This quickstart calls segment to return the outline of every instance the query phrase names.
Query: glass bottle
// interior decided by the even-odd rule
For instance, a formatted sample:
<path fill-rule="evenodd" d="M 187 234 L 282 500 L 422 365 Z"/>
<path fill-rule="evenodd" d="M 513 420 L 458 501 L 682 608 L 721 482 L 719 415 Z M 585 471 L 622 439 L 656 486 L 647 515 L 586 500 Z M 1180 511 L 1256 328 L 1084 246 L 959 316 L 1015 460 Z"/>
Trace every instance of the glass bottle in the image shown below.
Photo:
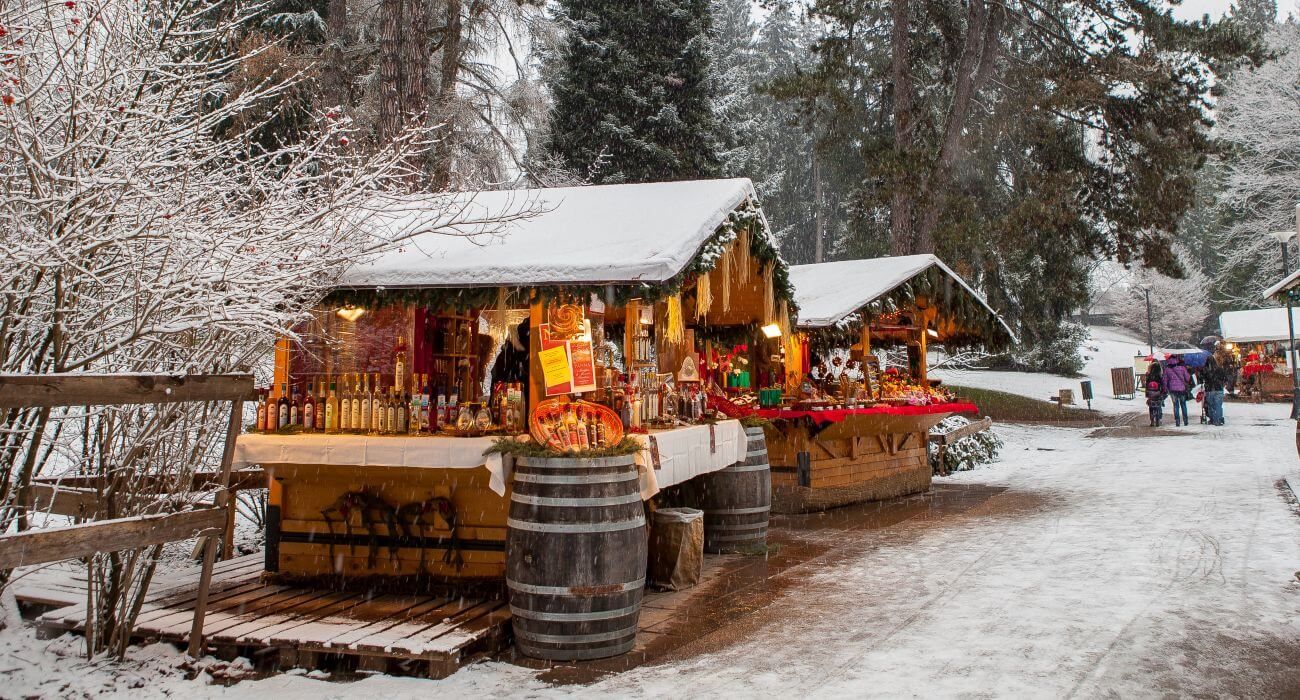
<path fill-rule="evenodd" d="M 358 374 L 353 376 L 353 397 L 351 405 L 351 423 L 353 431 L 359 433 L 366 433 L 365 425 L 361 421 L 361 404 L 364 398 L 361 389 L 360 375 Z"/>
<path fill-rule="evenodd" d="M 258 389 L 258 394 L 257 411 L 255 421 L 255 432 L 264 432 L 266 428 L 267 402 L 267 392 L 262 389 Z"/>
<path fill-rule="evenodd" d="M 398 429 L 397 422 L 397 410 L 396 401 L 394 395 L 394 388 L 390 387 L 385 403 L 385 417 L 387 428 L 387 433 L 391 434 L 396 433 Z"/>
<path fill-rule="evenodd" d="M 326 405 L 326 419 L 325 424 L 327 433 L 334 433 L 338 431 L 339 403 L 336 391 L 336 385 L 334 381 L 330 381 L 328 397 Z"/>
<path fill-rule="evenodd" d="M 291 389 L 291 398 L 289 410 L 289 425 L 296 426 L 301 424 L 302 414 L 301 403 L 298 394 L 297 386 Z"/>
<path fill-rule="evenodd" d="M 346 433 L 352 431 L 351 418 L 352 393 L 348 381 L 347 375 L 341 375 L 340 379 L 341 383 L 340 391 L 339 412 L 339 431 Z"/>
<path fill-rule="evenodd" d="M 363 388 L 360 397 L 361 406 L 359 428 L 359 432 L 370 432 L 373 419 L 373 396 L 370 381 L 370 376 L 368 373 L 363 375 Z"/>
<path fill-rule="evenodd" d="M 467 403 L 458 407 L 457 411 L 456 428 L 462 431 L 468 431 L 474 426 L 474 416 L 470 408 L 470 404 Z"/>
<path fill-rule="evenodd" d="M 281 382 L 280 391 L 277 402 L 277 417 L 276 428 L 277 430 L 288 425 L 290 416 L 289 403 L 285 384 Z"/>

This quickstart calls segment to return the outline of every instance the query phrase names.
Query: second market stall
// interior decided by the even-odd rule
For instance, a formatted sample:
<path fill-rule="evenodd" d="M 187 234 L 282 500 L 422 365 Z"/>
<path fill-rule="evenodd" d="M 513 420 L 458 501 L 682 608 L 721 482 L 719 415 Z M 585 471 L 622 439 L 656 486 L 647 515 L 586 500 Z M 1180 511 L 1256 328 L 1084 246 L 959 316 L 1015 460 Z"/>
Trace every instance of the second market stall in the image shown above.
<path fill-rule="evenodd" d="M 766 434 L 774 493 L 773 509 L 778 512 L 803 512 L 921 492 L 929 488 L 932 474 L 927 455 L 928 430 L 948 416 L 977 410 L 974 405 L 958 400 L 928 376 L 929 345 L 979 345 L 996 351 L 1015 340 L 1010 329 L 980 295 L 934 255 L 915 255 L 793 266 L 790 273 L 799 309 L 796 337 L 790 354 L 801 357 L 788 365 L 786 401 L 782 406 L 761 409 L 757 414 L 773 422 Z M 875 349 L 896 348 L 897 366 L 883 366 Z"/>

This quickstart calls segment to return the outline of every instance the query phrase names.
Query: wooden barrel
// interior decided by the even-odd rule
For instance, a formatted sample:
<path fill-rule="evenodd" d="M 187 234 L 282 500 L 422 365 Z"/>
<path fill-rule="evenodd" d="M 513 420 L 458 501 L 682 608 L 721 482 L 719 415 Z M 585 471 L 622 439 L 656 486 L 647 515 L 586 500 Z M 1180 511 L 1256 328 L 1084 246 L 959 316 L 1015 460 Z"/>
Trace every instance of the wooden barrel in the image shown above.
<path fill-rule="evenodd" d="M 725 469 L 698 477 L 698 499 L 700 509 L 704 511 L 705 551 L 712 553 L 734 552 L 751 550 L 765 546 L 771 502 L 771 478 L 765 437 L 762 427 L 745 428 L 747 439 L 746 458 L 741 462 Z"/>
<path fill-rule="evenodd" d="M 602 658 L 625 653 L 634 647 L 647 566 L 647 531 L 637 472 L 632 456 L 589 459 L 516 458 L 507 528 L 506 579 L 516 646 L 525 655 L 548 660 L 576 660 Z"/>

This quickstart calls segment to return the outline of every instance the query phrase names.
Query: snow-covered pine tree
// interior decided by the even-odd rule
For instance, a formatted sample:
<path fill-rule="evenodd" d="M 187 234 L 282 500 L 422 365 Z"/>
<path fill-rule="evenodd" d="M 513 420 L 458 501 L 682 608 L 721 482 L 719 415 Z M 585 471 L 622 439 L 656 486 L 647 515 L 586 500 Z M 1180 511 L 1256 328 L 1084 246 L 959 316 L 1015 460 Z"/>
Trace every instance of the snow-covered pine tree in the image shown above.
<path fill-rule="evenodd" d="M 561 0 L 557 17 L 568 33 L 551 86 L 554 102 L 549 147 L 571 171 L 588 174 L 592 183 L 641 182 L 716 177 L 720 172 L 716 140 L 717 129 L 709 92 L 709 34 L 711 22 L 709 0 L 657 0 L 653 2 L 627 2 L 623 0 Z"/>
<path fill-rule="evenodd" d="M 729 177 L 756 177 L 756 139 L 760 121 L 766 116 L 758 108 L 755 81 L 758 76 L 758 56 L 755 50 L 755 26 L 752 16 L 753 0 L 713 0 L 711 4 L 712 22 L 709 80 L 718 132 L 716 137 L 722 175 Z"/>

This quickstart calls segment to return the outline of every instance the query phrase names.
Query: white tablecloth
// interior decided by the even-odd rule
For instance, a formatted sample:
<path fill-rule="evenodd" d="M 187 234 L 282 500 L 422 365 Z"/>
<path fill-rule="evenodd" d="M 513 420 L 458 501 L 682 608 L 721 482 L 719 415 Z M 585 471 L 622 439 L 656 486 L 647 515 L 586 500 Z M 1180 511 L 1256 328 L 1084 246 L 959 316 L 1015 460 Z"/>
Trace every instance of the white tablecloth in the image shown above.
<path fill-rule="evenodd" d="M 414 437 L 310 434 L 295 435 L 245 434 L 238 437 L 233 456 L 235 467 L 253 464 L 301 464 L 468 469 L 486 467 L 491 474 L 490 487 L 497 494 L 504 495 L 510 472 L 510 463 L 498 453 L 483 455 L 484 451 L 493 444 L 494 438 L 460 438 L 425 436 Z"/>
<path fill-rule="evenodd" d="M 685 427 L 653 432 L 647 435 L 633 435 L 646 446 L 635 458 L 641 475 L 641 495 L 647 500 L 662 489 L 685 481 L 699 475 L 724 469 L 745 459 L 748 443 L 743 427 L 738 420 L 727 420 L 716 424 Z"/>

